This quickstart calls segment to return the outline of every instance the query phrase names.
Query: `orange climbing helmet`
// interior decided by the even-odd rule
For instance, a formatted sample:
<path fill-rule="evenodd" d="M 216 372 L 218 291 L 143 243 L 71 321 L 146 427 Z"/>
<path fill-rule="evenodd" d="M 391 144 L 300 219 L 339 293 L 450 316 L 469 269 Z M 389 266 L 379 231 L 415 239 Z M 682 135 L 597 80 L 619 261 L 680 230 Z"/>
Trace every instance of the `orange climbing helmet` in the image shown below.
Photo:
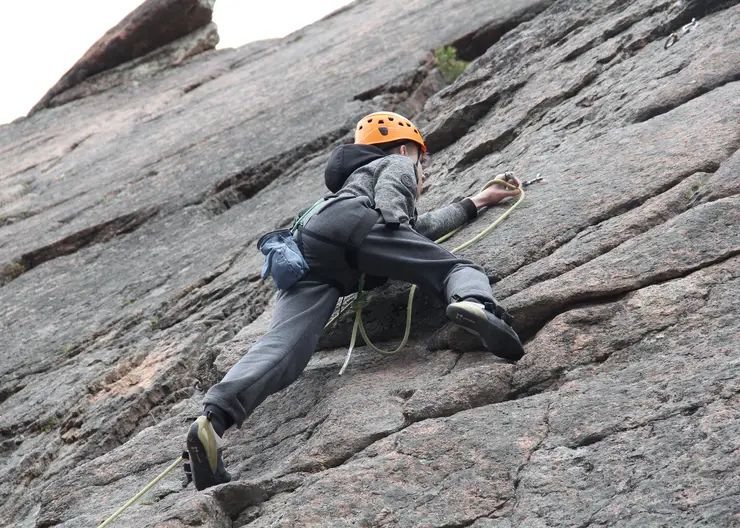
<path fill-rule="evenodd" d="M 383 111 L 369 114 L 361 119 L 356 125 L 354 142 L 357 144 L 376 145 L 393 142 L 401 140 L 409 140 L 419 144 L 423 153 L 427 150 L 422 137 L 416 126 L 403 116 L 392 112 Z"/>

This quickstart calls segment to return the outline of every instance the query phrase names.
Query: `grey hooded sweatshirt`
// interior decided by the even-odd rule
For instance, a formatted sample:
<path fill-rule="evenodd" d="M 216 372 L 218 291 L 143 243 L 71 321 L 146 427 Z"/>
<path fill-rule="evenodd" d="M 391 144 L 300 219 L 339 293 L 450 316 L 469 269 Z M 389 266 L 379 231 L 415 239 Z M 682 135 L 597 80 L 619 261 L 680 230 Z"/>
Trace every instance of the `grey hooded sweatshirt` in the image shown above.
<path fill-rule="evenodd" d="M 328 164 L 325 179 L 330 190 L 335 190 L 343 178 L 346 177 L 337 192 L 338 195 L 365 196 L 372 200 L 376 208 L 389 211 L 402 223 L 407 223 L 422 235 L 432 240 L 436 239 L 477 217 L 477 209 L 469 198 L 417 216 L 416 205 L 417 175 L 413 161 L 406 156 L 395 154 L 386 155 L 383 151 L 375 147 L 363 145 L 343 145 L 334 150 Z"/>

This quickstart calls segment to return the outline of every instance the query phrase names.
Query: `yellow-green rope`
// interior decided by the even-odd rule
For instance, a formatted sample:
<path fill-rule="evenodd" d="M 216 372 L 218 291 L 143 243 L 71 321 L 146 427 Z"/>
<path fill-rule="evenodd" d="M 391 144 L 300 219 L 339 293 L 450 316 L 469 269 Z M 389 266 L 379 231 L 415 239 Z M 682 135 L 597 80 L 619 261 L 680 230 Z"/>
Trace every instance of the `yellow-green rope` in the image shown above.
<path fill-rule="evenodd" d="M 178 457 L 172 464 L 156 477 L 132 498 L 102 523 L 97 528 L 103 528 L 107 526 L 129 507 L 136 502 L 162 479 L 174 469 L 183 461 L 183 457 Z"/>
<path fill-rule="evenodd" d="M 357 296 L 353 304 L 356 313 L 347 356 L 339 374 L 343 374 L 348 366 L 356 341 L 358 328 L 365 343 L 373 350 L 378 353 L 389 356 L 398 353 L 406 344 L 410 335 L 413 300 L 416 289 L 416 285 L 411 286 L 407 305 L 406 326 L 402 341 L 395 350 L 387 351 L 379 348 L 372 343 L 367 334 L 362 319 L 364 277 L 364 273 L 360 278 Z M 452 250 L 452 254 L 466 249 L 486 236 L 505 220 L 519 205 L 524 200 L 524 192 L 522 188 L 500 179 L 495 179 L 488 182 L 482 187 L 481 191 L 495 184 L 501 184 L 513 190 L 519 190 L 519 195 L 516 201 L 501 215 L 487 227 L 475 236 Z M 456 234 L 464 225 L 434 241 L 441 244 Z M 327 328 L 345 312 L 341 311 L 324 326 Z"/>

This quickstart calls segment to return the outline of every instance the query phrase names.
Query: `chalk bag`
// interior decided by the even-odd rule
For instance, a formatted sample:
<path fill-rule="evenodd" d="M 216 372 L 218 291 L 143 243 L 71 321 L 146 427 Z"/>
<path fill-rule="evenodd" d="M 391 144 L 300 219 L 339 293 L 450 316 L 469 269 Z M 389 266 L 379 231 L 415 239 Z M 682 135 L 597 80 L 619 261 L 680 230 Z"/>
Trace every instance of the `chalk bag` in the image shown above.
<path fill-rule="evenodd" d="M 258 240 L 258 248 L 265 256 L 265 262 L 260 273 L 263 279 L 271 275 L 277 288 L 283 290 L 288 289 L 305 275 L 309 268 L 292 235 L 290 230 L 284 229 L 265 234 Z"/>

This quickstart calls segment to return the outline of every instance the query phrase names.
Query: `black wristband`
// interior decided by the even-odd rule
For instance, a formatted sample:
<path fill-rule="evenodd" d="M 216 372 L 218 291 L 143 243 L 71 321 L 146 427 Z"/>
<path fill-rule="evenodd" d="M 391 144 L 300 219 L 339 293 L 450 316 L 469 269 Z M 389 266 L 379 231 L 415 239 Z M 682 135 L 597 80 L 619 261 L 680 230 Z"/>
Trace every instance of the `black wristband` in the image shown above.
<path fill-rule="evenodd" d="M 476 206 L 470 198 L 464 198 L 460 203 L 465 211 L 468 221 L 475 219 L 478 215 L 478 211 Z"/>

